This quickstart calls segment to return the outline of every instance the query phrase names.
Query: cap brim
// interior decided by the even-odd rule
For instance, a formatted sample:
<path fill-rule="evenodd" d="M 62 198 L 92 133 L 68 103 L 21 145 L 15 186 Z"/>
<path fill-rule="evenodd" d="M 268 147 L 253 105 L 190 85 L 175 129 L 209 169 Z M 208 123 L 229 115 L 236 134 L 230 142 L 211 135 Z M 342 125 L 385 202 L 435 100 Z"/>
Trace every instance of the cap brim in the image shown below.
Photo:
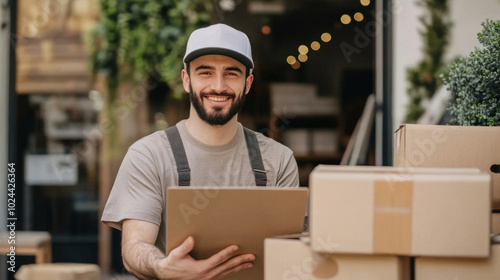
<path fill-rule="evenodd" d="M 253 62 L 244 55 L 238 52 L 233 51 L 228 49 L 218 48 L 201 48 L 203 49 L 198 49 L 193 51 L 184 58 L 184 63 L 188 63 L 193 60 L 201 56 L 206 55 L 214 54 L 215 55 L 224 55 L 233 58 L 237 60 L 246 66 L 247 68 L 252 69 L 254 68 Z"/>

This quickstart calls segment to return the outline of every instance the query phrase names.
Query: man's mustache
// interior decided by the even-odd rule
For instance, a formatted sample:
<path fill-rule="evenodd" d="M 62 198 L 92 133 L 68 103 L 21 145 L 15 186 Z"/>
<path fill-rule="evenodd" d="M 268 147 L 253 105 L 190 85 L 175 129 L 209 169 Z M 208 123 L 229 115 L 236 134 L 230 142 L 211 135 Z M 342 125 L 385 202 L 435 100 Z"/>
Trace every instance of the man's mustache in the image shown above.
<path fill-rule="evenodd" d="M 206 92 L 204 93 L 200 93 L 200 97 L 213 96 L 223 96 L 233 98 L 237 97 L 236 96 L 236 95 L 232 93 L 222 92 L 223 93 L 211 92 Z"/>

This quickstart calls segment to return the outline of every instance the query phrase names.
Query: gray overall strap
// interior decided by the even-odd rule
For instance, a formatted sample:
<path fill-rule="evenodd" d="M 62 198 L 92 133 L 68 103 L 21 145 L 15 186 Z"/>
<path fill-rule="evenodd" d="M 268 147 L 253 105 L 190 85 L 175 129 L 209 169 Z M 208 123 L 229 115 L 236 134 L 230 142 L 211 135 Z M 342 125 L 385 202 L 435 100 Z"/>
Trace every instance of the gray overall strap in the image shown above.
<path fill-rule="evenodd" d="M 178 130 L 175 125 L 164 130 L 170 143 L 170 144 L 174 157 L 177 166 L 178 178 L 178 186 L 190 186 L 190 170 L 187 158 L 183 144 Z"/>
<path fill-rule="evenodd" d="M 190 170 L 182 141 L 178 130 L 175 125 L 164 130 L 169 140 L 174 158 L 176 162 L 178 175 L 179 179 L 178 184 L 180 186 L 190 186 Z M 257 138 L 254 132 L 245 128 L 244 129 L 245 138 L 251 166 L 254 173 L 256 184 L 258 186 L 267 186 L 267 177 L 263 162 L 261 157 L 261 153 Z"/>
<path fill-rule="evenodd" d="M 245 138 L 249 155 L 251 166 L 254 173 L 256 184 L 258 186 L 267 186 L 267 177 L 262 158 L 260 149 L 256 135 L 254 132 L 244 127 Z"/>

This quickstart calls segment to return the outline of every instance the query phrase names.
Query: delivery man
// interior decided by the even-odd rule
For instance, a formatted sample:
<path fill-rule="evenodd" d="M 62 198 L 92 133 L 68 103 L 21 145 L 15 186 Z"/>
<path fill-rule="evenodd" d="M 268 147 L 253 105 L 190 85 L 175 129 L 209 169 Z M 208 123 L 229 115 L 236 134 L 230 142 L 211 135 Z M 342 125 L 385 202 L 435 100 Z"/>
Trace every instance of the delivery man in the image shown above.
<path fill-rule="evenodd" d="M 130 147 L 122 163 L 102 216 L 102 222 L 122 231 L 122 254 L 125 268 L 140 279 L 217 279 L 253 266 L 254 254 L 233 255 L 238 249 L 237 245 L 228 246 L 207 259 L 195 260 L 188 253 L 194 248 L 195 240 L 189 236 L 180 246 L 165 255 L 165 200 L 167 186 L 276 186 L 290 187 L 299 185 L 297 164 L 290 149 L 269 138 L 245 128 L 238 122 L 237 117 L 254 79 L 252 72 L 254 65 L 252 58 L 250 41 L 245 34 L 224 24 L 217 24 L 193 31 L 188 41 L 183 61 L 185 66 L 181 74 L 184 88 L 190 95 L 191 104 L 189 117 L 164 131 L 158 131 L 139 140 Z"/>

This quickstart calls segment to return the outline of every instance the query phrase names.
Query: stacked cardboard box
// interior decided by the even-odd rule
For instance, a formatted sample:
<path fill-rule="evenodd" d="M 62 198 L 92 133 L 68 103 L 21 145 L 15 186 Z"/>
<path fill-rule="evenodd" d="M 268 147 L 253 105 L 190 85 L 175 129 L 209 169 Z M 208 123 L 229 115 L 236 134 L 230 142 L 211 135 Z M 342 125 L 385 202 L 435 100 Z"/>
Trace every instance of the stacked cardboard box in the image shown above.
<path fill-rule="evenodd" d="M 415 280 L 440 279 L 471 279 L 492 280 L 496 280 L 500 279 L 500 235 L 498 235 L 492 239 L 491 254 L 489 258 L 428 258 L 424 257 L 415 259 Z"/>
<path fill-rule="evenodd" d="M 309 133 L 308 129 L 299 129 L 290 129 L 283 132 L 283 143 L 293 151 L 294 155 L 299 156 L 310 154 Z"/>
<path fill-rule="evenodd" d="M 327 154 L 336 153 L 338 149 L 339 143 L 338 135 L 336 130 L 330 129 L 315 129 L 311 131 L 312 144 L 311 142 L 312 149 L 312 153 L 317 154 Z"/>
<path fill-rule="evenodd" d="M 319 155 L 330 154 L 337 153 L 339 144 L 338 133 L 335 129 L 320 129 L 298 128 L 291 128 L 283 131 L 283 143 L 294 152 L 295 156 Z"/>
<path fill-rule="evenodd" d="M 310 210 L 309 215 L 310 245 L 299 240 L 267 239 L 265 245 L 266 279 L 276 279 L 277 274 L 283 277 L 298 277 L 295 279 L 366 279 L 362 277 L 348 277 L 360 272 L 362 267 L 370 267 L 369 271 L 380 271 L 384 276 L 369 279 L 406 279 L 410 278 L 409 269 L 404 269 L 409 260 L 404 256 L 437 256 L 488 257 L 490 253 L 489 238 L 490 234 L 491 188 L 489 175 L 476 169 L 440 169 L 416 168 L 410 172 L 405 168 L 325 166 L 319 165 L 310 175 Z M 316 275 L 319 271 L 331 271 L 322 278 Z M 335 274 L 335 267 L 341 268 L 347 274 Z M 299 273 L 306 273 L 307 277 L 298 278 Z M 322 256 L 326 261 L 319 262 L 318 256 Z"/>
<path fill-rule="evenodd" d="M 489 174 L 492 179 L 492 209 L 500 209 L 500 149 L 498 149 L 498 142 L 500 138 L 500 127 L 473 127 L 429 125 L 406 125 L 401 126 L 395 133 L 394 150 L 394 165 L 406 168 L 410 170 L 416 167 L 475 167 Z M 434 279 L 480 279 L 500 279 L 498 264 L 500 256 L 500 245 L 491 245 L 489 257 L 476 259 L 462 258 L 431 258 L 427 257 L 417 258 L 415 262 L 415 273 L 416 279 L 429 279 L 430 275 Z M 499 233 L 498 224 L 499 215 L 494 212 L 491 216 L 491 233 Z M 493 267 L 496 262 L 498 267 Z"/>
<path fill-rule="evenodd" d="M 411 256 L 454 256 L 485 257 L 489 256 L 490 214 L 491 189 L 489 175 L 476 170 L 464 169 L 415 169 L 410 172 L 405 169 L 389 167 L 369 168 L 340 167 L 334 166 L 320 166 L 311 173 L 310 198 L 310 225 L 311 245 L 313 250 L 323 252 L 370 254 L 389 254 Z"/>
<path fill-rule="evenodd" d="M 417 167 L 450 167 L 454 168 L 471 167 L 477 168 L 491 175 L 493 192 L 492 201 L 493 209 L 500 209 L 500 150 L 499 146 L 500 132 L 500 127 L 475 127 L 453 126 L 404 124 L 395 132 L 394 147 L 394 166 L 403 167 L 410 169 Z"/>
<path fill-rule="evenodd" d="M 320 96 L 318 93 L 317 86 L 313 84 L 291 83 L 273 83 L 270 85 L 271 101 L 273 112 L 278 112 L 283 115 L 326 115 L 337 114 L 340 110 L 338 100 L 332 97 Z"/>
<path fill-rule="evenodd" d="M 468 279 L 500 279 L 500 244 L 491 243 L 490 234 L 499 232 L 500 212 L 492 213 L 492 207 L 500 210 L 500 149 L 496 148 L 500 134 L 500 128 L 403 125 L 396 133 L 394 156 L 395 167 L 369 167 L 317 166 L 310 175 L 309 239 L 300 238 L 274 238 L 265 240 L 265 279 L 411 279 Z M 382 274 L 364 276 L 362 271 L 375 271 Z M 409 269 L 409 258 L 415 258 L 415 268 Z"/>
<path fill-rule="evenodd" d="M 404 275 L 409 275 L 409 259 L 401 257 L 378 255 L 380 256 L 345 254 L 326 254 L 314 252 L 311 248 L 307 237 L 283 237 L 269 238 L 265 240 L 265 252 L 264 256 L 265 264 L 265 279 L 299 279 L 318 280 L 322 279 L 341 280 L 365 279 L 380 280 L 396 280 L 409 279 Z"/>

